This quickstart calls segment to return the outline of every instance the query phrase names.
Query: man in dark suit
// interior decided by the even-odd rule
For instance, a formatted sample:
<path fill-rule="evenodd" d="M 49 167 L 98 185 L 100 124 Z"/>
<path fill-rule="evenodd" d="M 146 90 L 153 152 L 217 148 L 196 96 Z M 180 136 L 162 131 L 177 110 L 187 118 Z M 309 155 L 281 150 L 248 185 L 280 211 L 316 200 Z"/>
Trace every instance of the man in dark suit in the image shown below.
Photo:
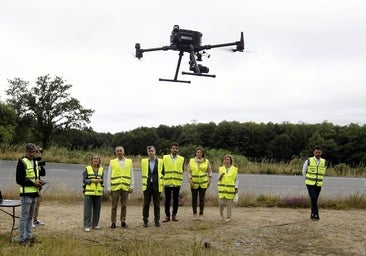
<path fill-rule="evenodd" d="M 160 196 L 163 189 L 163 177 L 164 173 L 163 166 L 163 161 L 156 156 L 156 150 L 154 146 L 148 146 L 147 149 L 148 158 L 141 159 L 142 188 L 144 196 L 143 213 L 143 217 L 144 227 L 148 227 L 149 215 L 149 207 L 152 199 L 153 199 L 154 211 L 154 218 L 155 226 L 160 227 Z"/>

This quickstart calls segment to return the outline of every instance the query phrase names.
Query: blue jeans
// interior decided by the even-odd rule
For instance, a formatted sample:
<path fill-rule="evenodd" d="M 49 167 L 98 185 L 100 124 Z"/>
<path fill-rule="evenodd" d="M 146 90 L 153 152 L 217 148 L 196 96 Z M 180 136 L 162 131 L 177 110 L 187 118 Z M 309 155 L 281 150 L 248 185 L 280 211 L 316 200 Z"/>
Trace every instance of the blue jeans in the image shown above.
<path fill-rule="evenodd" d="M 37 203 L 37 197 L 22 196 L 20 197 L 21 201 L 21 214 L 19 224 L 19 241 L 21 242 L 26 240 L 32 238 L 32 229 L 33 215 L 35 207 Z"/>

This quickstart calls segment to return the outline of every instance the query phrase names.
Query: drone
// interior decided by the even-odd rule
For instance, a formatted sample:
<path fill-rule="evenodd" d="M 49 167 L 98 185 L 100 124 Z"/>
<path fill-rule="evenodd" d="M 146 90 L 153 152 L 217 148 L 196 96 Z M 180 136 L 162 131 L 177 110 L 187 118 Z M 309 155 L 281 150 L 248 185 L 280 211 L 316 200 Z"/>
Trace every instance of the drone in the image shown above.
<path fill-rule="evenodd" d="M 170 37 L 170 45 L 156 48 L 142 49 L 140 43 L 136 43 L 135 46 L 136 51 L 135 56 L 136 58 L 141 59 L 144 52 L 159 51 L 166 51 L 171 50 L 179 52 L 179 56 L 174 78 L 175 79 L 167 79 L 159 78 L 159 81 L 174 82 L 187 83 L 191 83 L 191 81 L 183 80 L 178 80 L 178 75 L 182 59 L 185 52 L 189 54 L 189 70 L 192 72 L 182 72 L 182 75 L 190 75 L 197 76 L 210 77 L 214 78 L 217 76 L 213 74 L 209 74 L 209 68 L 197 63 L 202 61 L 202 57 L 206 55 L 209 59 L 209 55 L 203 50 L 208 50 L 214 48 L 233 46 L 236 46 L 236 49 L 231 49 L 235 52 L 243 52 L 244 48 L 244 39 L 243 32 L 241 32 L 240 40 L 235 42 L 212 45 L 201 45 L 202 41 L 202 33 L 197 31 L 182 29 L 179 28 L 179 25 L 174 25 Z"/>

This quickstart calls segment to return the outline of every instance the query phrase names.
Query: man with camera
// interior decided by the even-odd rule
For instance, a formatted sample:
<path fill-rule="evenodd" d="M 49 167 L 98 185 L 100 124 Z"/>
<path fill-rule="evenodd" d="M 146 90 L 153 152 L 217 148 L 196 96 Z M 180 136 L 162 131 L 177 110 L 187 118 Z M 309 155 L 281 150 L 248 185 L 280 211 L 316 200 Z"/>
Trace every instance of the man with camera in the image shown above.
<path fill-rule="evenodd" d="M 41 186 L 39 189 L 39 195 L 36 206 L 35 207 L 33 218 L 33 227 L 36 227 L 36 225 L 45 225 L 43 224 L 45 223 L 38 219 L 39 208 L 42 200 L 42 195 L 41 191 L 42 187 Z M 39 177 L 43 177 L 46 175 L 46 171 L 45 167 L 46 163 L 45 161 L 42 161 L 42 157 L 37 156 L 35 159 L 38 163 Z M 43 149 L 41 148 L 36 150 L 37 153 L 43 153 Z M 41 179 L 40 180 L 42 184 L 43 182 L 42 186 L 46 183 Z"/>
<path fill-rule="evenodd" d="M 16 182 L 20 185 L 19 192 L 21 204 L 21 214 L 19 224 L 19 244 L 23 246 L 32 246 L 36 241 L 32 234 L 33 215 L 36 203 L 39 196 L 39 190 L 42 186 L 44 182 L 39 179 L 39 170 L 38 161 L 34 158 L 36 158 L 37 148 L 33 143 L 28 143 L 25 147 L 26 152 L 24 156 L 19 159 L 16 169 Z"/>

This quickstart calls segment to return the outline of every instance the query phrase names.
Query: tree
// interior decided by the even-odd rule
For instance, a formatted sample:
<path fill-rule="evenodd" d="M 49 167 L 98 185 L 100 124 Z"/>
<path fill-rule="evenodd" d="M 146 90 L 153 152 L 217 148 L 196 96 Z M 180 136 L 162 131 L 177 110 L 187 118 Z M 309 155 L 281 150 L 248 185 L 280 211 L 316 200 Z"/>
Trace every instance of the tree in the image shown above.
<path fill-rule="evenodd" d="M 32 121 L 31 128 L 35 137 L 45 148 L 49 146 L 55 134 L 60 131 L 66 131 L 72 128 L 80 129 L 85 128 L 90 121 L 90 117 L 94 111 L 90 109 L 84 109 L 80 104 L 78 100 L 70 96 L 69 90 L 73 85 L 67 84 L 63 78 L 57 76 L 52 79 L 49 75 L 37 77 L 36 85 L 28 89 L 30 83 L 17 78 L 8 81 L 10 85 L 6 92 L 10 99 L 8 103 L 12 105 L 18 112 L 19 118 L 23 120 L 31 117 Z"/>
<path fill-rule="evenodd" d="M 2 143 L 9 144 L 13 139 L 14 134 L 15 136 L 16 118 L 16 114 L 14 110 L 8 106 L 0 102 L 0 143 Z"/>

